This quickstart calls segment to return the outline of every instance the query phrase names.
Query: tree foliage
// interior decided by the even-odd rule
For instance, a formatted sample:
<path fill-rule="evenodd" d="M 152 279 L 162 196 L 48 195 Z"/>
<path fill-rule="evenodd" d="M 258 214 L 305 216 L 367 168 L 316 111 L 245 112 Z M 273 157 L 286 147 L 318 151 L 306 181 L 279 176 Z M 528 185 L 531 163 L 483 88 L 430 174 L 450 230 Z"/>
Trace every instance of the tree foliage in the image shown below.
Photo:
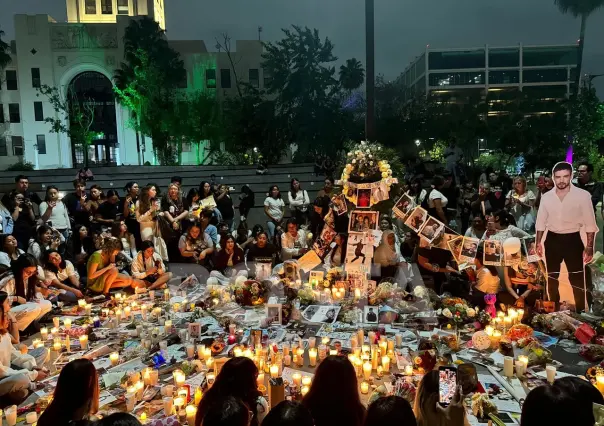
<path fill-rule="evenodd" d="M 365 76 L 364 70 L 362 65 L 360 61 L 355 58 L 347 60 L 345 65 L 341 65 L 339 71 L 339 81 L 342 88 L 348 91 L 351 91 L 359 88 L 363 84 Z"/>
<path fill-rule="evenodd" d="M 5 34 L 4 31 L 0 30 L 0 70 L 6 68 L 11 61 L 10 48 L 9 44 L 2 40 L 2 38 Z"/>

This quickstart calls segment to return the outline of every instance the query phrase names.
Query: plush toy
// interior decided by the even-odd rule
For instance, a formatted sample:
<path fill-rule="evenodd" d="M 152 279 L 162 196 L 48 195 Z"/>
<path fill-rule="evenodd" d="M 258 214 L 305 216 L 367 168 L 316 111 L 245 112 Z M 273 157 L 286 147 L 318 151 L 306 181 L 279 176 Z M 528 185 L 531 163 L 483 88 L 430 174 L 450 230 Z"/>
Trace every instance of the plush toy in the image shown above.
<path fill-rule="evenodd" d="M 496 318 L 496 310 L 495 306 L 496 300 L 496 295 L 494 294 L 488 294 L 484 296 L 484 299 L 487 305 L 484 310 L 490 314 L 492 318 Z"/>

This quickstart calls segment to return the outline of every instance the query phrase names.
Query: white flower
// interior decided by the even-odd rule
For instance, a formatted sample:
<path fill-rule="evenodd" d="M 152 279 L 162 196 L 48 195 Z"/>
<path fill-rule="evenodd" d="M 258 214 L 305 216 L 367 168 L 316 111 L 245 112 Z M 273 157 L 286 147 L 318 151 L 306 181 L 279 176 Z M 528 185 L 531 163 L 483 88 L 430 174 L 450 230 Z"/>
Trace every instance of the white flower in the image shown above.
<path fill-rule="evenodd" d="M 353 159 L 352 162 L 352 164 L 356 164 L 356 159 Z"/>
<path fill-rule="evenodd" d="M 466 312 L 467 312 L 468 317 L 472 318 L 473 317 L 476 315 L 476 310 L 472 308 L 468 308 Z"/>
<path fill-rule="evenodd" d="M 447 308 L 446 308 L 442 311 L 442 315 L 443 315 L 447 318 L 452 318 L 453 315 L 452 315 L 451 311 Z"/>
<path fill-rule="evenodd" d="M 370 151 L 369 147 L 367 150 L 366 148 L 366 153 L 369 153 Z"/>
<path fill-rule="evenodd" d="M 365 145 L 367 143 L 365 141 L 361 141 L 361 145 Z"/>
<path fill-rule="evenodd" d="M 436 312 L 437 315 L 441 315 L 442 313 L 442 309 L 438 309 Z"/>
<path fill-rule="evenodd" d="M 456 305 L 455 303 L 455 308 L 460 309 L 464 308 L 463 307 L 463 305 L 459 303 L 457 303 Z"/>
<path fill-rule="evenodd" d="M 348 155 L 350 157 L 354 154 L 352 152 L 348 152 L 347 156 Z"/>
<path fill-rule="evenodd" d="M 381 146 L 378 145 L 377 148 L 378 152 L 379 151 L 381 150 Z"/>
<path fill-rule="evenodd" d="M 360 151 L 358 150 L 356 150 L 355 153 L 355 155 L 359 155 Z"/>
<path fill-rule="evenodd" d="M 373 158 L 373 157 L 370 153 L 368 156 L 370 159 Z"/>
<path fill-rule="evenodd" d="M 372 162 L 374 161 L 370 161 L 369 164 L 371 166 L 373 166 L 374 163 Z"/>

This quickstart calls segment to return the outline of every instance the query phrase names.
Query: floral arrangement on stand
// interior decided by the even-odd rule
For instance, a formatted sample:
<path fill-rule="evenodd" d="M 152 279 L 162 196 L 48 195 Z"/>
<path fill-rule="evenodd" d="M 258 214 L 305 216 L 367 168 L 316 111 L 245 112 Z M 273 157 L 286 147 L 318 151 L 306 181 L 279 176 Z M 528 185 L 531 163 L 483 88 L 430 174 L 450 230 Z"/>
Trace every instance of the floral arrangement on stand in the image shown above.
<path fill-rule="evenodd" d="M 268 290 L 266 283 L 254 280 L 247 280 L 243 282 L 237 282 L 231 286 L 234 293 L 235 301 L 242 306 L 256 306 L 264 304 L 267 300 Z"/>
<path fill-rule="evenodd" d="M 479 311 L 477 307 L 475 308 L 469 307 L 464 299 L 458 298 L 446 298 L 442 300 L 442 308 L 437 310 L 437 315 L 444 317 L 447 321 L 451 321 L 456 326 L 462 325 L 462 324 L 473 321 Z"/>

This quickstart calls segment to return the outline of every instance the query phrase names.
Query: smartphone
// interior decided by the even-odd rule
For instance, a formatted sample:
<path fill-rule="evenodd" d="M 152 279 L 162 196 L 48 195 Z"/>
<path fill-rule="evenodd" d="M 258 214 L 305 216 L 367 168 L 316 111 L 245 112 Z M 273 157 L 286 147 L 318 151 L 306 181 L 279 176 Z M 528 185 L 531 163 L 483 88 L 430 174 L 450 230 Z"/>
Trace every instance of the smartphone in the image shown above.
<path fill-rule="evenodd" d="M 457 369 L 453 366 L 440 366 L 439 369 L 439 404 L 444 407 L 448 406 L 451 402 L 456 392 L 457 388 Z"/>

